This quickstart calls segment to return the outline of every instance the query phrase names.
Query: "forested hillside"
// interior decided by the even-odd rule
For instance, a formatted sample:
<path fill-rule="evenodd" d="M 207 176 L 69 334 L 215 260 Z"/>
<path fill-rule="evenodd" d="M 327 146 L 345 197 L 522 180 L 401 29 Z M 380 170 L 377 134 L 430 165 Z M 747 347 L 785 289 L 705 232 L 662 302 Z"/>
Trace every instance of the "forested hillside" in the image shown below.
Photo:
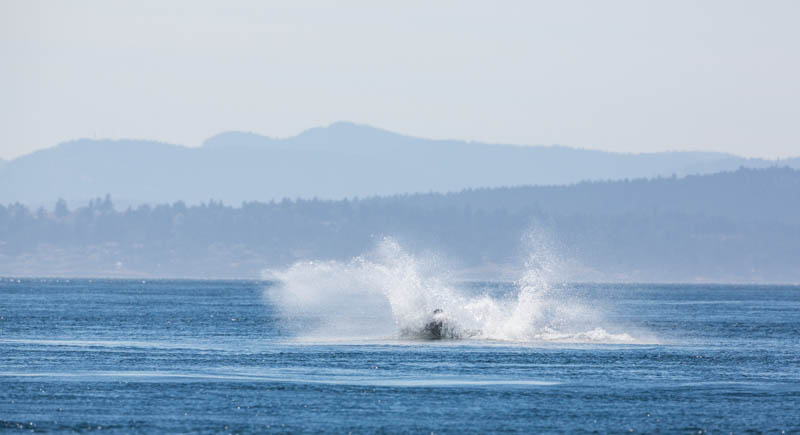
<path fill-rule="evenodd" d="M 393 236 L 412 252 L 435 252 L 452 262 L 467 277 L 510 277 L 521 265 L 529 250 L 538 248 L 521 242 L 525 234 L 534 231 L 564 266 L 564 279 L 618 281 L 767 281 L 800 282 L 800 271 L 794 259 L 800 258 L 800 171 L 783 167 L 678 178 L 642 179 L 557 186 L 469 190 L 451 194 L 406 195 L 334 201 L 310 200 L 287 200 L 276 202 L 248 202 L 233 206 L 214 201 L 190 207 L 181 202 L 116 210 L 110 197 L 94 200 L 88 206 L 70 210 L 63 200 L 50 209 L 31 209 L 19 204 L 0 205 L 0 275 L 41 275 L 214 277 L 257 278 L 261 270 L 307 259 L 346 259 L 367 251 L 383 236 Z"/>

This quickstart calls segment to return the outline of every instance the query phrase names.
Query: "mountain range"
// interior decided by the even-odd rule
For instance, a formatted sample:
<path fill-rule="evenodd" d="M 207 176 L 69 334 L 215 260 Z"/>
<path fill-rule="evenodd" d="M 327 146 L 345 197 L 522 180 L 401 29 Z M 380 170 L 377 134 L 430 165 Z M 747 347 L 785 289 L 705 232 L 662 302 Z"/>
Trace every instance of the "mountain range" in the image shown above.
<path fill-rule="evenodd" d="M 296 136 L 278 139 L 247 132 L 225 132 L 207 139 L 201 147 L 188 147 L 145 140 L 75 140 L 0 163 L 0 203 L 51 204 L 61 197 L 72 203 L 84 203 L 93 198 L 111 193 L 118 205 L 182 201 L 193 204 L 213 199 L 232 204 L 255 200 L 266 201 L 288 198 L 318 198 L 331 199 L 414 193 L 459 191 L 463 189 L 529 185 L 564 185 L 582 181 L 664 177 L 714 173 L 741 167 L 760 168 L 779 165 L 800 169 L 800 158 L 780 160 L 749 159 L 730 154 L 713 152 L 671 152 L 628 154 L 555 146 L 528 146 L 493 144 L 466 141 L 422 139 L 350 122 L 338 122 L 329 126 L 309 129 Z"/>

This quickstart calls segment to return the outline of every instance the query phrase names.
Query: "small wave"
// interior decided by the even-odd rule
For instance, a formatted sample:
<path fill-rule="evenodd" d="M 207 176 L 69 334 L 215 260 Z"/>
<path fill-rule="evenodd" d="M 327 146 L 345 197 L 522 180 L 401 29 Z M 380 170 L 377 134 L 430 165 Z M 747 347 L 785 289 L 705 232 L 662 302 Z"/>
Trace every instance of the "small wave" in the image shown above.
<path fill-rule="evenodd" d="M 177 350 L 185 349 L 196 350 L 225 350 L 218 346 L 211 346 L 199 343 L 152 341 L 105 340 L 86 340 L 64 339 L 0 339 L 0 344 L 11 344 L 41 346 L 56 346 L 90 348 L 135 348 L 154 349 Z"/>
<path fill-rule="evenodd" d="M 64 381 L 68 380 L 81 382 L 90 381 L 94 382 L 127 380 L 139 382 L 187 382 L 232 381 L 314 384 L 403 387 L 439 387 L 515 385 L 522 386 L 549 386 L 561 384 L 559 382 L 529 379 L 511 379 L 465 376 L 433 377 L 401 376 L 397 377 L 369 376 L 359 371 L 345 374 L 337 374 L 319 375 L 301 370 L 293 375 L 277 370 L 267 370 L 262 373 L 240 373 L 157 371 L 89 371 L 67 372 L 0 372 L 0 378 L 7 377 L 22 380 L 35 380 L 45 378 L 52 378 Z"/>

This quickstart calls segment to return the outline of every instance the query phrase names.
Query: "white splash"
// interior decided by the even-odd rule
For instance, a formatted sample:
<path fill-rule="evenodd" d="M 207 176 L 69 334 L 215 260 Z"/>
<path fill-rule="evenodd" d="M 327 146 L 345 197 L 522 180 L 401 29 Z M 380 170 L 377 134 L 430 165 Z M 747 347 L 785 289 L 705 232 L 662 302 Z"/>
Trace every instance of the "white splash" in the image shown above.
<path fill-rule="evenodd" d="M 527 244 L 536 244 L 526 265 L 526 269 L 511 295 L 499 297 L 460 288 L 453 284 L 436 261 L 416 258 L 408 253 L 392 238 L 382 239 L 374 252 L 345 262 L 298 262 L 286 269 L 266 271 L 263 277 L 277 282 L 265 290 L 265 298 L 279 310 L 289 326 L 302 337 L 326 340 L 405 338 L 413 337 L 413 331 L 421 331 L 435 309 L 442 309 L 446 314 L 449 325 L 457 331 L 456 335 L 464 338 L 521 342 L 543 341 L 605 343 L 636 343 L 636 339 L 625 333 L 609 333 L 600 313 L 576 299 L 559 294 L 550 284 L 557 263 L 541 239 L 528 235 Z"/>

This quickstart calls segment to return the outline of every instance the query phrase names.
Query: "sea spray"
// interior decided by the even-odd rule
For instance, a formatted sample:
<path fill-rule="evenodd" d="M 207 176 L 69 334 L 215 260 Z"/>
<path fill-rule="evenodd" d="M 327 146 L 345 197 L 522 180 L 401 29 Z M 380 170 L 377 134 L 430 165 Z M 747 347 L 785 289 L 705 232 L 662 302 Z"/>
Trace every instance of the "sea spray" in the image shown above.
<path fill-rule="evenodd" d="M 308 261 L 298 262 L 285 269 L 265 271 L 264 278 L 276 282 L 265 290 L 266 300 L 278 309 L 287 326 L 299 337 L 318 340 L 413 339 L 424 329 L 434 310 L 442 309 L 446 316 L 451 333 L 447 338 L 465 338 L 521 342 L 542 341 L 581 342 L 636 342 L 634 338 L 624 333 L 611 333 L 606 330 L 615 328 L 604 321 L 600 313 L 553 284 L 559 262 L 544 238 L 534 233 L 527 235 L 525 240 L 529 253 L 524 272 L 516 283 L 514 292 L 499 297 L 487 288 L 476 290 L 456 283 L 435 259 L 416 257 L 405 251 L 394 238 L 383 238 L 373 251 L 345 262 L 331 261 Z"/>

